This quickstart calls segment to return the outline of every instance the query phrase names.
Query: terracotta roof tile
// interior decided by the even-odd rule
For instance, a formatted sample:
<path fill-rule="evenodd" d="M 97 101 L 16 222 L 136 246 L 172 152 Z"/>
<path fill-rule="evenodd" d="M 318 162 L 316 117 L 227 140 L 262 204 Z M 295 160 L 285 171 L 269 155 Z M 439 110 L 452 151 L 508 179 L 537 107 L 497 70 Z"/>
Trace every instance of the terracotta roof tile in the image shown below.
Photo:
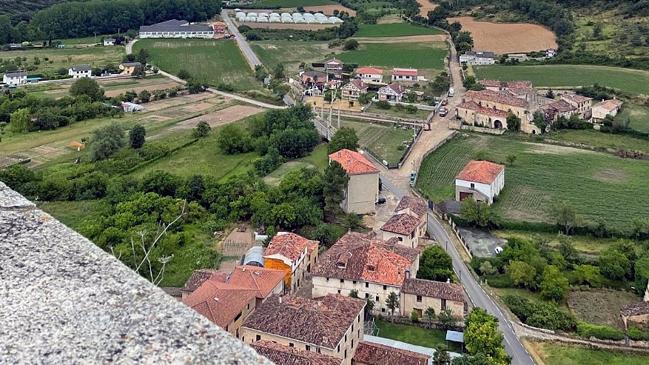
<path fill-rule="evenodd" d="M 341 365 L 342 359 L 337 358 L 310 351 L 300 350 L 270 341 L 262 340 L 256 342 L 251 345 L 256 351 L 276 364 L 287 365 Z"/>
<path fill-rule="evenodd" d="M 474 91 L 467 91 L 464 98 L 475 101 L 486 101 L 495 102 L 507 105 L 521 107 L 527 107 L 528 105 L 527 101 L 523 99 L 512 96 L 506 92 L 502 91 L 497 91 L 486 89 L 488 90 Z"/>
<path fill-rule="evenodd" d="M 184 292 L 193 292 L 199 287 L 206 281 L 212 277 L 216 275 L 218 277 L 224 279 L 220 281 L 224 281 L 228 274 L 227 272 L 214 270 L 210 269 L 201 269 L 193 271 L 192 275 L 186 282 L 184 286 L 181 290 Z"/>
<path fill-rule="evenodd" d="M 412 212 L 421 217 L 427 214 L 428 207 L 424 199 L 418 197 L 408 196 L 404 196 L 399 202 L 395 210 L 397 213 L 408 210 Z"/>
<path fill-rule="evenodd" d="M 406 91 L 404 86 L 400 84 L 396 83 L 392 83 L 386 86 L 391 89 L 395 92 L 399 94 L 403 94 Z"/>
<path fill-rule="evenodd" d="M 191 294 L 183 300 L 185 304 L 218 325 L 224 328 L 235 319 L 236 316 L 243 311 L 249 302 L 254 301 L 256 294 L 256 290 L 249 289 L 215 281 L 208 280 Z"/>
<path fill-rule="evenodd" d="M 420 223 L 420 219 L 414 216 L 407 213 L 400 213 L 391 216 L 388 220 L 381 228 L 381 230 L 407 236 L 416 230 Z"/>
<path fill-rule="evenodd" d="M 429 358 L 425 355 L 410 351 L 387 346 L 380 344 L 365 342 L 360 342 L 353 357 L 354 362 L 358 362 L 369 365 L 427 365 Z"/>
<path fill-rule="evenodd" d="M 608 99 L 610 100 L 605 100 L 595 105 L 594 107 L 598 107 L 602 108 L 607 111 L 610 112 L 621 107 L 623 104 L 622 100 L 616 99 Z"/>
<path fill-rule="evenodd" d="M 497 117 L 507 117 L 507 112 L 491 108 L 482 107 L 473 101 L 469 100 L 470 101 L 465 101 L 460 104 L 457 108 L 472 110 L 480 114 Z"/>
<path fill-rule="evenodd" d="M 257 297 L 261 299 L 268 297 L 272 292 L 283 280 L 286 274 L 284 271 L 257 267 L 255 266 L 236 266 L 226 282 L 232 285 L 255 290 Z"/>
<path fill-rule="evenodd" d="M 564 100 L 557 100 L 552 102 L 541 107 L 544 111 L 549 112 L 556 112 L 563 113 L 577 110 L 578 109 L 566 101 Z"/>
<path fill-rule="evenodd" d="M 378 173 L 379 171 L 370 161 L 358 152 L 346 149 L 342 149 L 329 155 L 330 160 L 338 162 L 349 175 L 356 175 L 363 174 Z"/>
<path fill-rule="evenodd" d="M 565 94 L 560 97 L 563 99 L 577 103 L 585 102 L 593 99 L 591 98 L 576 94 Z"/>
<path fill-rule="evenodd" d="M 418 71 L 417 69 L 399 68 L 394 68 L 392 71 L 392 75 L 403 76 L 416 76 L 418 75 Z"/>
<path fill-rule="evenodd" d="M 457 284 L 413 278 L 405 280 L 402 288 L 402 292 L 411 294 L 420 295 L 433 298 L 438 298 L 460 302 L 464 302 L 464 292 L 462 286 Z"/>
<path fill-rule="evenodd" d="M 317 250 L 319 242 L 310 240 L 291 232 L 281 232 L 274 236 L 265 251 L 264 257 L 279 254 L 293 261 L 297 261 L 306 248 L 309 255 L 314 249 Z"/>
<path fill-rule="evenodd" d="M 245 321 L 243 326 L 267 333 L 294 339 L 304 342 L 326 347 L 334 350 L 351 325 L 362 312 L 366 302 L 361 299 L 357 299 L 340 295 L 329 295 L 315 299 L 310 299 L 289 295 L 282 297 L 275 295 L 269 298 L 254 311 Z"/>
<path fill-rule="evenodd" d="M 381 74 L 383 73 L 383 69 L 372 67 L 359 67 L 356 71 L 357 74 Z"/>
<path fill-rule="evenodd" d="M 488 161 L 481 161 L 471 160 L 456 177 L 457 179 L 482 183 L 487 184 L 491 184 L 504 169 L 503 165 L 498 164 Z"/>
<path fill-rule="evenodd" d="M 320 257 L 319 261 L 312 271 L 312 276 L 316 276 L 349 280 L 356 280 L 377 283 L 382 285 L 401 286 L 407 272 L 419 255 L 420 251 L 416 248 L 411 248 L 397 244 L 390 244 L 374 238 L 373 234 L 366 234 L 355 232 L 349 232 L 342 237 Z"/>

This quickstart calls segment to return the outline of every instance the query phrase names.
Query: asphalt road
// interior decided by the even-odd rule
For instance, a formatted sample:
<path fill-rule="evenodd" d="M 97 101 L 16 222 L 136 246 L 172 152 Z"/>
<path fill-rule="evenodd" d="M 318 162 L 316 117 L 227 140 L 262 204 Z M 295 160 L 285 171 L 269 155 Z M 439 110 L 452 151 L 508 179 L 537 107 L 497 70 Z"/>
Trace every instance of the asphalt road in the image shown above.
<path fill-rule="evenodd" d="M 452 259 L 454 270 L 464 287 L 466 292 L 474 306 L 482 308 L 491 314 L 498 318 L 500 329 L 504 336 L 505 348 L 507 352 L 512 358 L 511 365 L 534 365 L 534 362 L 516 335 L 508 320 L 491 298 L 487 295 L 471 273 L 444 227 L 438 220 L 434 214 L 429 209 L 428 216 L 429 216 L 427 229 L 430 236 L 439 242 L 446 250 Z M 399 198 L 405 195 L 410 195 L 410 191 L 405 191 L 389 180 L 386 174 L 382 173 L 381 178 L 383 188 L 389 190 Z"/>
<path fill-rule="evenodd" d="M 239 32 L 237 28 L 233 22 L 230 18 L 226 9 L 223 9 L 221 15 L 223 20 L 226 24 L 230 33 L 234 36 L 237 43 L 242 53 L 246 59 L 252 70 L 254 70 L 256 65 L 262 65 L 262 63 L 255 53 L 252 50 L 250 46 L 244 36 Z"/>

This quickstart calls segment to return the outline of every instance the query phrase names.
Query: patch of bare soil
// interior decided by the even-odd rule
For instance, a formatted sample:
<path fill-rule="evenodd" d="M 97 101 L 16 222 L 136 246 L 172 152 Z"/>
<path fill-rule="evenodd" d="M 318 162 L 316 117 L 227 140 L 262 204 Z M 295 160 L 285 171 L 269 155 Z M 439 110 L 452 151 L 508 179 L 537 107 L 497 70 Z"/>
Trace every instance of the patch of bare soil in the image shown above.
<path fill-rule="evenodd" d="M 458 22 L 462 25 L 463 30 L 470 31 L 474 40 L 474 49 L 481 51 L 491 51 L 498 54 L 519 53 L 524 53 L 549 49 L 558 47 L 555 34 L 547 28 L 539 25 L 528 23 L 497 23 L 477 21 L 472 17 L 464 16 L 465 17 L 448 18 L 449 23 Z"/>
<path fill-rule="evenodd" d="M 435 9 L 438 5 L 428 0 L 417 0 L 420 6 L 420 15 L 424 17 L 426 17 L 429 11 L 431 11 Z"/>
<path fill-rule="evenodd" d="M 246 105 L 235 105 L 224 109 L 186 120 L 177 124 L 170 128 L 170 131 L 179 130 L 192 129 L 201 121 L 205 121 L 213 128 L 239 120 L 258 113 L 262 111 L 262 108 Z"/>
<path fill-rule="evenodd" d="M 622 324 L 619 313 L 622 306 L 642 300 L 633 293 L 623 291 L 606 289 L 597 289 L 599 290 L 577 291 L 571 291 L 567 301 L 569 307 L 575 314 L 578 319 L 591 323 L 602 324 L 622 328 Z"/>
<path fill-rule="evenodd" d="M 618 169 L 611 168 L 607 168 L 596 172 L 593 177 L 597 180 L 602 182 L 609 183 L 623 183 L 628 180 L 629 176 L 625 171 Z"/>

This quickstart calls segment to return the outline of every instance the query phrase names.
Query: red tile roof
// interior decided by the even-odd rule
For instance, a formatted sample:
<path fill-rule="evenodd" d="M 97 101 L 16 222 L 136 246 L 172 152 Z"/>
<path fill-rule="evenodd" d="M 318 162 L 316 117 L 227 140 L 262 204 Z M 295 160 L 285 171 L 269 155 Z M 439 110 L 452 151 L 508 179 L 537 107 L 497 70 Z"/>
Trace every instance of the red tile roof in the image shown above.
<path fill-rule="evenodd" d="M 228 284 L 255 290 L 257 298 L 263 299 L 269 296 L 272 292 L 283 280 L 286 274 L 285 271 L 257 267 L 255 266 L 236 266 L 227 281 Z"/>
<path fill-rule="evenodd" d="M 382 75 L 383 71 L 383 69 L 371 67 L 359 67 L 356 71 L 357 74 L 372 74 L 376 75 L 377 74 Z"/>
<path fill-rule="evenodd" d="M 319 242 L 310 240 L 291 232 L 281 232 L 274 236 L 265 251 L 264 256 L 265 257 L 277 254 L 281 255 L 293 261 L 297 261 L 306 248 L 307 254 L 309 255 L 318 248 Z"/>
<path fill-rule="evenodd" d="M 333 357 L 310 351 L 300 350 L 293 347 L 284 346 L 275 342 L 263 340 L 250 344 L 256 351 L 276 364 L 287 365 L 341 365 L 342 359 Z"/>
<path fill-rule="evenodd" d="M 398 234 L 408 236 L 416 230 L 420 223 L 420 219 L 412 215 L 405 213 L 399 213 L 401 214 L 396 214 L 390 217 L 386 223 L 381 227 L 381 230 Z"/>
<path fill-rule="evenodd" d="M 565 94 L 561 96 L 561 98 L 566 100 L 567 101 L 571 101 L 575 103 L 578 103 L 585 102 L 593 99 L 591 98 L 576 94 Z"/>
<path fill-rule="evenodd" d="M 361 91 L 367 91 L 368 87 L 361 79 L 354 79 L 350 81 L 348 85 L 350 84 L 354 86 L 357 89 Z"/>
<path fill-rule="evenodd" d="M 557 100 L 552 102 L 541 107 L 541 109 L 547 112 L 556 112 L 563 113 L 577 110 L 577 108 L 566 101 L 564 100 Z"/>
<path fill-rule="evenodd" d="M 358 152 L 346 149 L 342 149 L 329 155 L 330 160 L 338 162 L 349 175 L 354 175 L 378 173 L 379 171 L 368 159 Z"/>
<path fill-rule="evenodd" d="M 245 310 L 248 303 L 255 300 L 256 296 L 256 290 L 249 289 L 215 281 L 208 280 L 191 294 L 183 300 L 185 304 L 218 325 L 224 328 L 234 320 L 238 314 Z"/>
<path fill-rule="evenodd" d="M 491 108 L 482 107 L 473 101 L 466 101 L 462 103 L 456 108 L 468 109 L 476 112 L 480 114 L 497 117 L 507 117 L 507 112 Z"/>
<path fill-rule="evenodd" d="M 358 362 L 369 365 L 427 365 L 429 358 L 425 355 L 410 351 L 387 346 L 380 344 L 372 343 L 363 341 L 359 343 L 353 358 L 354 362 Z"/>
<path fill-rule="evenodd" d="M 184 286 L 181 290 L 184 292 L 191 292 L 195 291 L 199 287 L 206 281 L 216 274 L 223 277 L 227 276 L 227 273 L 223 272 L 220 272 L 216 270 L 208 269 L 202 269 L 193 271 L 191 276 L 186 282 Z"/>
<path fill-rule="evenodd" d="M 488 161 L 481 161 L 471 160 L 456 177 L 457 179 L 487 184 L 491 184 L 504 169 L 503 165 L 498 164 Z"/>
<path fill-rule="evenodd" d="M 418 248 L 411 248 L 397 244 L 388 244 L 381 240 L 375 239 L 373 233 L 367 234 L 355 232 L 348 232 L 320 257 L 319 261 L 312 271 L 312 276 L 350 280 L 354 280 L 377 283 L 381 285 L 401 286 L 408 270 L 417 258 L 420 252 Z"/>
<path fill-rule="evenodd" d="M 394 68 L 392 71 L 392 75 L 403 76 L 416 76 L 418 75 L 418 71 L 417 69 L 399 68 Z"/>
<path fill-rule="evenodd" d="M 619 108 L 623 105 L 622 101 L 618 99 L 608 99 L 610 100 L 605 100 L 595 105 L 594 107 L 598 107 L 602 108 L 608 112 L 611 112 Z"/>
<path fill-rule="evenodd" d="M 404 196 L 399 202 L 395 210 L 397 213 L 408 210 L 412 212 L 421 217 L 427 214 L 427 205 L 424 199 L 416 197 L 410 196 Z"/>
<path fill-rule="evenodd" d="M 486 87 L 490 87 L 518 89 L 530 89 L 534 87 L 531 81 L 524 80 L 514 81 L 489 80 L 480 80 L 479 83 Z"/>
<path fill-rule="evenodd" d="M 391 89 L 398 94 L 403 94 L 406 90 L 404 86 L 400 84 L 396 83 L 392 83 L 386 86 Z"/>
<path fill-rule="evenodd" d="M 522 107 L 527 107 L 528 105 L 527 101 L 523 99 L 515 97 L 506 92 L 490 90 L 486 90 L 476 91 L 467 91 L 464 98 L 475 101 L 487 101 L 499 103 L 511 106 Z"/>
<path fill-rule="evenodd" d="M 437 298 L 460 302 L 464 302 L 464 292 L 462 286 L 457 284 L 429 280 L 410 278 L 404 281 L 402 288 L 402 292 L 405 293 L 419 295 L 433 298 Z"/>
<path fill-rule="evenodd" d="M 269 298 L 254 311 L 245 321 L 243 326 L 263 332 L 285 337 L 331 349 L 335 349 L 347 331 L 362 313 L 366 303 L 364 299 L 357 299 L 340 295 L 328 295 L 315 299 L 308 299 L 301 297 L 289 295 L 282 297 L 274 295 Z"/>

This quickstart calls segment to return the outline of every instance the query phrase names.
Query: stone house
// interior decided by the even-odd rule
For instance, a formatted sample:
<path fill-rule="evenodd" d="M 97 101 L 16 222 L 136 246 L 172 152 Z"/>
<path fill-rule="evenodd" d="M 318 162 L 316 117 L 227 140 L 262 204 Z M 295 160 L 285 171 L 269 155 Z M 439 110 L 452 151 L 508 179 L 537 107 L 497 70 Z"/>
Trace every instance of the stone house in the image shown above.
<path fill-rule="evenodd" d="M 347 100 L 357 100 L 361 94 L 367 93 L 368 87 L 361 79 L 353 79 L 348 83 L 341 87 L 341 93 L 342 99 Z"/>
<path fill-rule="evenodd" d="M 273 296 L 257 308 L 245 321 L 241 329 L 241 340 L 252 345 L 260 341 L 268 341 L 299 350 L 308 351 L 340 359 L 342 365 L 350 365 L 356 349 L 363 338 L 365 300 L 353 298 L 341 295 L 328 295 L 314 299 L 310 299 L 289 295 L 284 297 Z"/>
<path fill-rule="evenodd" d="M 385 365 L 389 364 L 402 365 L 428 365 L 430 357 L 423 354 L 403 349 L 388 346 L 381 344 L 371 342 L 363 341 L 359 345 L 354 356 L 353 361 L 353 365 Z"/>
<path fill-rule="evenodd" d="M 610 99 L 608 100 L 604 100 L 596 104 L 592 108 L 592 118 L 596 121 L 601 121 L 605 119 L 609 115 L 613 117 L 617 115 L 621 108 L 623 104 L 622 100 L 616 99 Z"/>
<path fill-rule="evenodd" d="M 473 160 L 469 162 L 455 178 L 455 201 L 461 201 L 467 198 L 473 198 L 474 200 L 484 202 L 491 205 L 504 187 L 505 179 L 505 166 L 488 161 L 477 161 Z"/>
<path fill-rule="evenodd" d="M 285 346 L 275 342 L 264 340 L 260 340 L 250 345 L 252 346 L 258 353 L 276 364 L 290 364 L 297 365 L 302 364 L 307 365 L 341 365 L 342 359 L 315 352 L 299 349 L 292 347 Z"/>
<path fill-rule="evenodd" d="M 400 84 L 396 83 L 392 83 L 388 85 L 383 87 L 378 90 L 378 99 L 381 101 L 401 102 L 404 97 L 406 90 L 404 86 Z"/>
<path fill-rule="evenodd" d="M 402 245 L 413 248 L 418 246 L 419 242 L 419 238 L 425 236 L 427 227 L 427 206 L 425 201 L 420 198 L 408 196 L 404 196 L 395 209 L 395 213 L 381 228 L 383 240 L 388 240 L 392 238 L 396 238 L 397 242 Z"/>
<path fill-rule="evenodd" d="M 286 289 L 290 292 L 295 292 L 304 281 L 307 274 L 311 271 L 317 260 L 319 242 L 307 239 L 294 233 L 286 232 L 278 232 L 272 239 L 264 253 L 264 267 L 283 271 L 286 274 L 284 280 Z"/>
<path fill-rule="evenodd" d="M 349 232 L 339 239 L 329 250 L 324 253 L 312 273 L 313 290 L 312 297 L 319 297 L 329 294 L 339 294 L 347 296 L 355 289 L 360 299 L 371 299 L 374 303 L 373 311 L 378 314 L 388 314 L 390 310 L 386 307 L 385 300 L 392 291 L 398 295 L 404 280 L 408 277 L 414 277 L 419 267 L 419 249 L 411 248 L 398 244 L 393 240 L 387 242 L 377 238 L 374 233 L 365 234 L 356 232 Z"/>
<path fill-rule="evenodd" d="M 400 307 L 405 316 L 415 311 L 420 318 L 425 318 L 425 313 L 428 308 L 433 308 L 437 315 L 442 311 L 449 310 L 454 318 L 463 318 L 465 314 L 465 304 L 464 291 L 461 285 L 451 283 L 411 278 L 404 281 L 401 291 L 400 300 L 401 298 Z"/>
<path fill-rule="evenodd" d="M 347 213 L 366 214 L 375 213 L 375 204 L 378 198 L 379 190 L 379 170 L 365 157 L 361 153 L 345 149 L 329 154 L 329 160 L 338 162 L 349 176 L 349 179 L 343 202 L 341 204 L 342 209 Z"/>

